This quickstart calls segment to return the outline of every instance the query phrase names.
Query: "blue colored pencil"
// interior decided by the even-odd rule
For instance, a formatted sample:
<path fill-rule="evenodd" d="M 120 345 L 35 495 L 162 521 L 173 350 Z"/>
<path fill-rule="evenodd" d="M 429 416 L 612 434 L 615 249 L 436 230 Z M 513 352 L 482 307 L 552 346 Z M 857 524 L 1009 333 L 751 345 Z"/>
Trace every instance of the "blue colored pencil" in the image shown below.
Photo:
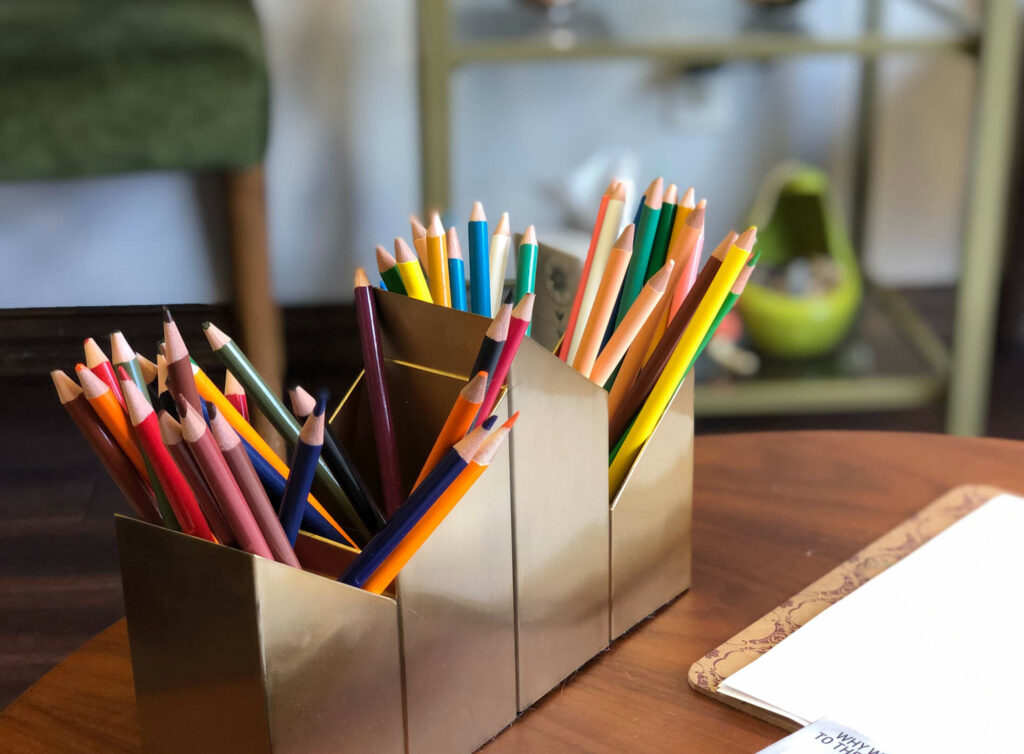
<path fill-rule="evenodd" d="M 465 468 L 485 439 L 488 431 L 482 424 L 451 448 L 392 517 L 383 530 L 372 539 L 338 580 L 353 586 L 362 587 L 374 572 Z"/>
<path fill-rule="evenodd" d="M 446 235 L 447 258 L 449 275 L 449 282 L 451 298 L 451 308 L 467 312 L 465 265 L 456 229 L 453 225 L 447 230 Z"/>
<path fill-rule="evenodd" d="M 304 424 L 299 434 L 291 461 L 289 473 L 279 511 L 279 518 L 292 546 L 295 544 L 320 455 L 323 442 L 324 426 L 325 401 L 321 400 Z"/>
<path fill-rule="evenodd" d="M 488 226 L 482 205 L 478 200 L 473 205 L 468 226 L 471 312 L 488 317 L 492 317 L 491 302 Z"/>

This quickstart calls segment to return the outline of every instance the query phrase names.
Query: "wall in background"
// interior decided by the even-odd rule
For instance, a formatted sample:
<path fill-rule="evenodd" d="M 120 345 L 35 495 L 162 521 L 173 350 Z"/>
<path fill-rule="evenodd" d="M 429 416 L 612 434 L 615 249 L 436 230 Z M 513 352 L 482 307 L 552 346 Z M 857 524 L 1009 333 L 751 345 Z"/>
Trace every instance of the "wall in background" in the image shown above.
<path fill-rule="evenodd" d="M 643 181 L 658 173 L 696 186 L 711 202 L 710 233 L 715 237 L 742 220 L 758 182 L 747 179 L 791 155 L 828 167 L 842 196 L 852 168 L 850 148 L 858 70 L 850 60 L 822 58 L 772 65 L 738 64 L 692 77 L 638 63 L 470 68 L 457 76 L 453 97 L 454 217 L 463 223 L 473 199 L 481 198 L 492 215 L 509 209 L 516 230 L 534 221 L 543 237 L 564 223 L 548 196 L 557 176 L 602 149 L 631 151 Z M 290 4 L 259 0 L 272 71 L 273 109 L 267 166 L 274 279 L 279 298 L 286 303 L 345 300 L 355 265 L 372 263 L 372 246 L 408 232 L 405 216 L 418 205 L 414 3 L 310 0 Z M 5 307 L 225 301 L 230 294 L 221 241 L 203 225 L 195 181 L 186 175 L 152 174 L 37 184 L 0 184 L 0 252 L 7 268 L 0 278 L 0 305 Z M 938 284 L 956 279 L 972 66 L 952 58 L 925 65 L 910 58 L 886 64 L 872 177 L 874 186 L 867 265 L 881 281 L 903 284 Z M 850 13 L 852 4 L 819 3 L 808 6 L 808 13 Z"/>

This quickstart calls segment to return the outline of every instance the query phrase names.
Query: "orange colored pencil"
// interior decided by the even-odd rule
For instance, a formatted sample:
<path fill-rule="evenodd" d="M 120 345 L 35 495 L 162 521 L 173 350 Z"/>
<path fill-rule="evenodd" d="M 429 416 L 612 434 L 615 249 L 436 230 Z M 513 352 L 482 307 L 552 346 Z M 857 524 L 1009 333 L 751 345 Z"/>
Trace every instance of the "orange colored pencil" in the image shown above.
<path fill-rule="evenodd" d="M 649 320 L 656 307 L 662 299 L 675 264 L 670 260 L 647 282 L 620 324 L 598 356 L 588 377 L 598 385 L 604 385 L 636 336 Z"/>
<path fill-rule="evenodd" d="M 431 218 L 426 237 L 427 261 L 427 273 L 429 289 L 434 303 L 451 308 L 450 279 L 444 242 L 444 229 L 438 214 L 434 213 Z"/>
<path fill-rule="evenodd" d="M 147 478 L 148 474 L 139 448 L 124 411 L 109 387 L 97 376 L 82 363 L 76 366 L 76 374 L 89 404 L 143 478 Z"/>
<path fill-rule="evenodd" d="M 406 564 L 481 476 L 500 449 L 512 426 L 518 418 L 520 412 L 516 412 L 508 421 L 489 435 L 463 470 L 402 539 L 363 585 L 364 589 L 376 594 L 382 593 Z"/>
<path fill-rule="evenodd" d="M 461 390 L 412 489 L 415 490 L 451 447 L 465 436 L 472 426 L 486 392 L 488 373 L 480 370 Z"/>
<path fill-rule="evenodd" d="M 427 239 L 427 229 L 413 213 L 409 218 L 413 242 L 413 246 L 421 266 L 421 271 L 426 271 L 428 267 L 426 237 Z"/>
<path fill-rule="evenodd" d="M 611 250 L 593 306 L 572 365 L 579 372 L 585 375 L 589 374 L 597 357 L 603 338 L 614 308 L 619 290 L 625 277 L 632 253 L 634 226 L 632 223 L 626 226 Z"/>

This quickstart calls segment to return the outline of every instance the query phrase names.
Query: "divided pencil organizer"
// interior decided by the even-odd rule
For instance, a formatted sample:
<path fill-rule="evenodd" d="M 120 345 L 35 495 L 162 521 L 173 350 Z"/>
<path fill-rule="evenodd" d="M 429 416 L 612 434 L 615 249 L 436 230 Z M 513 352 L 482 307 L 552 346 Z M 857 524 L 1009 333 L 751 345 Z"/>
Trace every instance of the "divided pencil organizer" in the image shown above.
<path fill-rule="evenodd" d="M 692 383 L 684 383 L 610 506 L 608 492 L 607 394 L 552 355 L 546 346 L 528 339 L 521 346 L 496 413 L 503 419 L 517 409 L 522 414 L 504 450 L 401 572 L 392 590 L 379 597 L 334 581 L 352 559 L 352 550 L 303 533 L 295 551 L 312 574 L 130 519 L 118 518 L 117 526 L 139 711 L 147 751 L 300 751 L 447 752 L 475 750 L 630 627 L 689 587 L 693 428 Z M 376 298 L 404 481 L 410 487 L 471 368 L 488 319 L 377 290 Z M 367 399 L 360 378 L 331 417 L 331 425 L 372 488 L 378 485 Z"/>

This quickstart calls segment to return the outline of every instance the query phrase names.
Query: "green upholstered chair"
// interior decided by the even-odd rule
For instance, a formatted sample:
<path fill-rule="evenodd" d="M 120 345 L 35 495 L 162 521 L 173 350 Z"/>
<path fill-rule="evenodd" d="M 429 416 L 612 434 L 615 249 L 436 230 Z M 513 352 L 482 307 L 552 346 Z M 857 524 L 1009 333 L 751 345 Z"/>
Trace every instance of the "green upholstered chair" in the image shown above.
<path fill-rule="evenodd" d="M 0 0 L 0 180 L 37 180 L 149 170 L 215 171 L 223 176 L 231 235 L 231 256 L 241 342 L 257 367 L 279 388 L 283 363 L 279 312 L 273 303 L 269 278 L 262 161 L 268 124 L 268 88 L 260 25 L 249 0 Z"/>

